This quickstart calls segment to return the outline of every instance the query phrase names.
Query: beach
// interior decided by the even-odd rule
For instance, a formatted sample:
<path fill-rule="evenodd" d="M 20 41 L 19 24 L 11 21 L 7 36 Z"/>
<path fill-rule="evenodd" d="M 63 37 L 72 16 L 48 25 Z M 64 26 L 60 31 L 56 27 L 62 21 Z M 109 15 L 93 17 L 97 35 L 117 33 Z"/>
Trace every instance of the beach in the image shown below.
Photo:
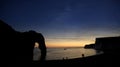
<path fill-rule="evenodd" d="M 48 60 L 44 62 L 40 63 L 42 62 L 34 62 L 33 65 L 37 66 L 35 65 L 40 66 L 80 66 L 84 67 L 88 66 L 92 67 L 90 66 L 95 67 L 100 67 L 98 66 L 103 67 L 108 67 L 108 66 L 112 67 L 119 66 L 119 62 L 118 64 L 119 59 L 119 55 L 117 56 L 113 54 L 115 53 L 107 53 L 105 54 L 106 53 L 98 55 L 82 58 L 78 58 L 63 60 Z"/>
<path fill-rule="evenodd" d="M 80 66 L 84 67 L 88 66 L 92 67 L 90 66 L 94 67 L 92 66 L 96 67 L 100 67 L 98 66 L 103 67 L 108 67 L 109 66 L 114 67 L 118 65 L 119 66 L 118 60 L 119 62 L 119 56 L 120 56 L 117 51 L 119 50 L 113 50 L 111 51 L 105 51 L 99 54 L 95 54 L 90 56 L 82 57 L 82 56 L 74 58 L 64 59 L 59 59 L 47 60 L 43 62 L 35 61 L 33 62 L 33 66 L 37 66 L 35 65 L 40 66 Z M 57 50 L 59 49 L 55 49 L 53 50 Z M 64 51 L 64 50 L 65 49 L 61 50 Z M 53 57 L 54 59 L 54 54 Z M 68 50 L 67 48 L 66 50 Z"/>

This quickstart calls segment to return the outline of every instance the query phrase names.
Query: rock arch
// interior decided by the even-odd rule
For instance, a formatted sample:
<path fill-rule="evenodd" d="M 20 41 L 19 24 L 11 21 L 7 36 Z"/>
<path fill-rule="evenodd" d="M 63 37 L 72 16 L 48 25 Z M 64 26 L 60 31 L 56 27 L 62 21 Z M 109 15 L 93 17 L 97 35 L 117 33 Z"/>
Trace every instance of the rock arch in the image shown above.
<path fill-rule="evenodd" d="M 23 39 L 22 40 L 23 40 L 23 42 L 26 46 L 25 47 L 27 47 L 29 50 L 32 49 L 31 51 L 33 51 L 34 48 L 35 42 L 39 43 L 39 48 L 41 50 L 41 57 L 40 57 L 40 61 L 44 61 L 46 57 L 46 45 L 45 45 L 45 40 L 43 36 L 41 33 L 37 33 L 37 32 L 31 30 L 32 31 L 25 32 L 21 34 Z M 31 54 L 31 59 L 33 59 L 33 53 Z M 29 45 L 26 45 L 27 44 L 29 43 Z M 29 45 L 31 45 L 30 47 Z M 29 46 L 29 47 L 28 46 Z M 29 54 L 28 54 L 29 55 Z"/>
<path fill-rule="evenodd" d="M 0 20 L 0 41 L 1 39 L 0 43 L 2 48 L 3 46 L 4 50 L 2 53 L 2 57 L 5 58 L 3 59 L 9 63 L 10 62 L 14 64 L 17 63 L 25 63 L 23 62 L 27 63 L 28 61 L 28 63 L 33 61 L 33 53 L 34 43 L 36 42 L 40 43 L 40 46 L 39 47 L 41 51 L 41 56 L 40 60 L 41 62 L 45 60 L 46 54 L 46 48 L 44 36 L 40 33 L 34 32 L 36 31 L 21 32 L 15 30 L 9 25 L 4 22 L 5 21 Z"/>

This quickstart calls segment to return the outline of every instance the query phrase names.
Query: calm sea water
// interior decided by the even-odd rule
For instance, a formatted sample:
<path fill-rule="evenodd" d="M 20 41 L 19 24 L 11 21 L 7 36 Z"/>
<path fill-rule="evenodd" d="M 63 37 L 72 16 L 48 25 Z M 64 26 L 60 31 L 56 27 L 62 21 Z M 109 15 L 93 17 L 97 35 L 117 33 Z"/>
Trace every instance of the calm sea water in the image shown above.
<path fill-rule="evenodd" d="M 84 57 L 92 56 L 95 55 L 100 54 L 103 52 L 99 52 L 94 49 L 90 49 L 80 48 L 82 47 L 78 48 L 79 47 L 75 48 L 47 48 L 47 53 L 46 60 L 58 60 L 67 59 L 78 58 L 82 58 L 82 54 L 84 54 Z M 34 48 L 34 59 L 32 60 L 38 60 L 40 56 L 40 50 L 36 48 L 35 50 Z"/>

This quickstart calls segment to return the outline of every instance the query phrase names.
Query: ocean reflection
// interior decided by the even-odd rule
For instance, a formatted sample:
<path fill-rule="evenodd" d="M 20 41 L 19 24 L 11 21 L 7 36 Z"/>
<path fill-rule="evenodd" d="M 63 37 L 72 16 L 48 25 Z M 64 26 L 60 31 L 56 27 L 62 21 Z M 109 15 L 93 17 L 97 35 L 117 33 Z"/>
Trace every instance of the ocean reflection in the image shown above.
<path fill-rule="evenodd" d="M 46 60 L 59 60 L 66 59 L 79 58 L 91 56 L 95 55 L 103 53 L 101 52 L 103 51 L 98 51 L 94 49 L 90 49 L 80 48 L 47 48 L 47 53 Z M 40 54 L 40 50 L 36 48 L 35 47 L 34 52 L 33 60 L 39 60 Z"/>

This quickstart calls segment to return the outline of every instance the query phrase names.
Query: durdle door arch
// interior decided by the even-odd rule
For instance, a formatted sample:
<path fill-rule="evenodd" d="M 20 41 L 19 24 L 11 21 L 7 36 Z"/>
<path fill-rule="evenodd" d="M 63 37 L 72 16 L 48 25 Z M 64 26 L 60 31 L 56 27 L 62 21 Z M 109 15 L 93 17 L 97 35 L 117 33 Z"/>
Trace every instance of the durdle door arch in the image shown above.
<path fill-rule="evenodd" d="M 23 63 L 27 63 L 28 61 L 28 63 L 33 61 L 33 51 L 35 43 L 36 42 L 40 43 L 39 44 L 39 48 L 41 51 L 41 56 L 39 61 L 41 61 L 41 62 L 45 60 L 46 56 L 46 48 L 44 36 L 40 33 L 38 33 L 34 31 L 20 32 L 15 30 L 9 25 L 4 22 L 5 21 L 0 20 L 0 41 L 1 39 L 0 43 L 1 47 L 5 49 L 1 52 L 2 58 L 4 58 L 5 61 L 8 61 L 4 63 L 12 63 L 14 65 L 16 63 L 21 63 L 19 64 Z"/>

